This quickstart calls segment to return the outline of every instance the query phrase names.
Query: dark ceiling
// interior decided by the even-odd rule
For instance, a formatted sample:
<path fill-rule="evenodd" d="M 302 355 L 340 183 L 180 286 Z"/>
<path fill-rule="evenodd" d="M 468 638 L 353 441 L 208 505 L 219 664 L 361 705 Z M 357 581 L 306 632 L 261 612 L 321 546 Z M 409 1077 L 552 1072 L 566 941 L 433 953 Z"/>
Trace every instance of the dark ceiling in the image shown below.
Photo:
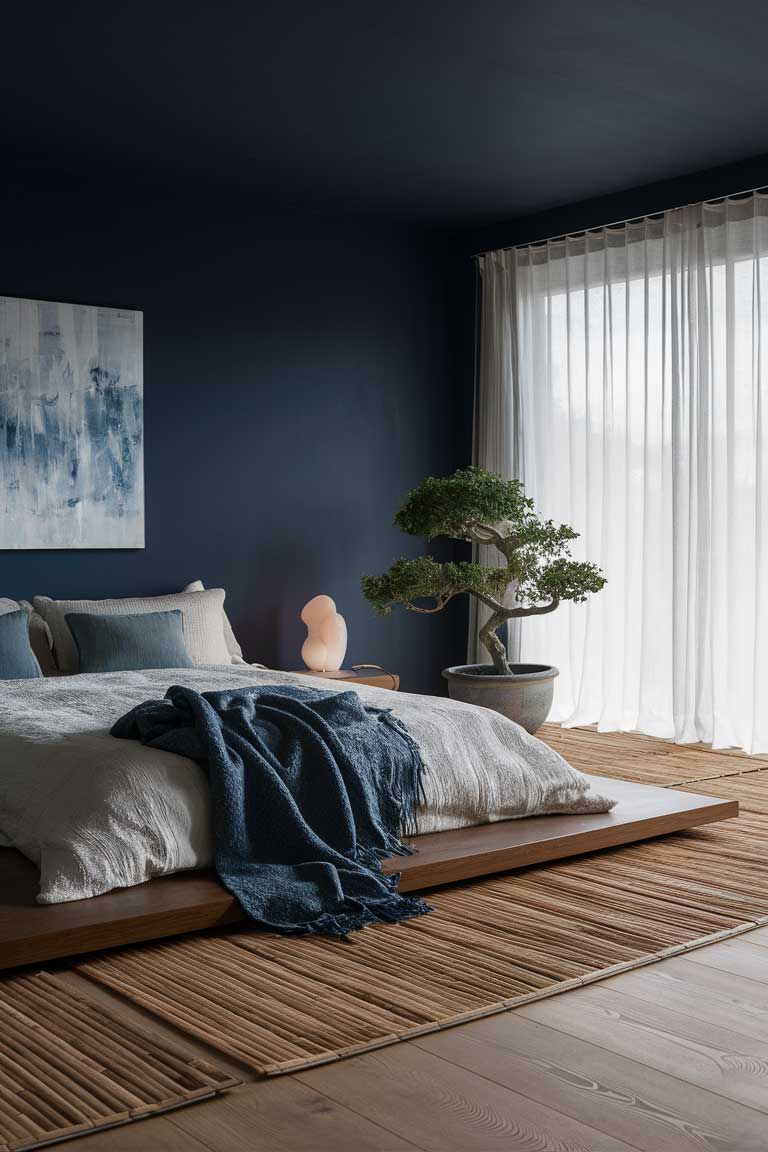
<path fill-rule="evenodd" d="M 6 182 L 44 178 L 51 191 L 64 180 L 102 190 L 128 180 L 186 190 L 191 184 L 237 186 L 256 203 L 283 201 L 336 205 L 466 225 L 503 218 L 768 152 L 768 4 L 763 0 L 634 0 L 555 0 L 537 5 L 505 0 L 296 0 L 136 4 L 96 3 L 5 5 L 0 59 L 1 143 Z"/>

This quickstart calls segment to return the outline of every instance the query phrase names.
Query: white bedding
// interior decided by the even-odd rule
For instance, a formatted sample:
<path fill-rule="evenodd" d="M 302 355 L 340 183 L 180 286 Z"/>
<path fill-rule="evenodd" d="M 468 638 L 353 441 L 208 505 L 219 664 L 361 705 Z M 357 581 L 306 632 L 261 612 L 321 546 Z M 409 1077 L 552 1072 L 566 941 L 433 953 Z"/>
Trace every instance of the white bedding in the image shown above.
<path fill-rule="evenodd" d="M 190 760 L 109 736 L 110 725 L 130 708 L 146 699 L 162 697 L 172 683 L 203 691 L 266 683 L 299 683 L 338 690 L 352 685 L 250 667 L 230 666 L 125 672 L 23 681 L 0 681 L 0 844 L 15 847 L 41 867 L 40 901 L 46 904 L 74 900 L 137 884 L 156 876 L 211 864 L 207 784 L 204 769 Z M 589 791 L 588 779 L 569 766 L 557 753 L 496 712 L 446 699 L 354 686 L 365 702 L 390 708 L 404 722 L 419 745 L 425 766 L 425 803 L 418 813 L 418 832 L 429 832 L 536 814 L 602 812 L 612 808 L 612 800 Z"/>

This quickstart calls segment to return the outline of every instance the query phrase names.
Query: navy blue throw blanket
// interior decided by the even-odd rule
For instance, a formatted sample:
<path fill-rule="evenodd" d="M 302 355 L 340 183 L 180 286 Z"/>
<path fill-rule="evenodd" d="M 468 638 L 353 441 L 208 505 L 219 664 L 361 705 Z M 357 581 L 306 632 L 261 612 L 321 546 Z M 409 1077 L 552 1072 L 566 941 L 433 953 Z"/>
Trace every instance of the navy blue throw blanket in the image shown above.
<path fill-rule="evenodd" d="M 421 792 L 422 761 L 417 747 L 401 722 L 388 711 L 364 706 L 356 692 L 333 693 L 304 687 L 268 686 L 202 693 L 174 685 L 162 700 L 150 700 L 136 707 L 115 723 L 111 734 L 191 758 L 207 768 L 211 792 L 215 864 L 218 875 L 253 920 L 281 933 L 325 933 L 339 938 L 374 921 L 394 922 L 430 911 L 424 901 L 397 894 L 397 876 L 383 876 L 380 859 L 410 852 L 398 839 L 399 830 L 410 831 Z"/>

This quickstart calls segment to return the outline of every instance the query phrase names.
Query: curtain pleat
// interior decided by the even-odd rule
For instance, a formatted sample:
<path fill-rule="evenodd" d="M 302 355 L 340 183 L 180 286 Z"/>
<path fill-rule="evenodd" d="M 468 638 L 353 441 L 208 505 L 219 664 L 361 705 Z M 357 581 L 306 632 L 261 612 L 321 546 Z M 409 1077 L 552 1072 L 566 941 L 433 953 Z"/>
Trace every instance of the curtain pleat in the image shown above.
<path fill-rule="evenodd" d="M 559 666 L 554 717 L 568 724 L 597 723 L 601 730 L 637 730 L 668 738 L 768 752 L 768 545 L 766 522 L 768 511 L 768 367 L 768 197 L 756 195 L 676 210 L 617 228 L 481 257 L 482 313 L 475 461 L 504 475 L 520 477 L 543 515 L 570 523 L 580 534 L 573 555 L 599 563 L 609 583 L 583 605 L 566 604 L 550 615 L 524 620 L 519 630 L 519 658 Z M 470 633 L 470 660 L 477 657 L 475 616 Z"/>
<path fill-rule="evenodd" d="M 518 294 L 516 288 L 516 263 L 513 252 L 496 252 L 483 259 L 480 270 L 481 280 L 480 350 L 478 396 L 475 413 L 474 442 L 474 461 L 482 460 L 484 467 L 507 477 L 522 476 L 524 465 L 520 455 L 521 397 L 517 386 L 518 374 L 516 369 L 520 332 L 526 318 L 518 314 Z M 469 664 L 488 663 L 488 654 L 478 641 L 478 631 L 490 617 L 490 610 L 471 596 L 470 601 L 467 659 Z M 495 547 L 473 545 L 473 560 L 489 567 L 499 567 L 503 561 Z M 519 660 L 520 630 L 517 620 L 508 625 L 508 648 L 511 660 Z"/>

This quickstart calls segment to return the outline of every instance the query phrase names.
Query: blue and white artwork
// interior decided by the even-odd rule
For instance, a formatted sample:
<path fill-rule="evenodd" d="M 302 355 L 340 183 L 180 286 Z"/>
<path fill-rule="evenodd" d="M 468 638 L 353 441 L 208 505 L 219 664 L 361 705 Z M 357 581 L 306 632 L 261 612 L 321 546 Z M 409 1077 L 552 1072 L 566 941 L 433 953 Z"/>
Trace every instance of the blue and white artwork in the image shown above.
<path fill-rule="evenodd" d="M 0 549 L 144 548 L 143 406 L 143 314 L 139 311 L 0 297 Z"/>

